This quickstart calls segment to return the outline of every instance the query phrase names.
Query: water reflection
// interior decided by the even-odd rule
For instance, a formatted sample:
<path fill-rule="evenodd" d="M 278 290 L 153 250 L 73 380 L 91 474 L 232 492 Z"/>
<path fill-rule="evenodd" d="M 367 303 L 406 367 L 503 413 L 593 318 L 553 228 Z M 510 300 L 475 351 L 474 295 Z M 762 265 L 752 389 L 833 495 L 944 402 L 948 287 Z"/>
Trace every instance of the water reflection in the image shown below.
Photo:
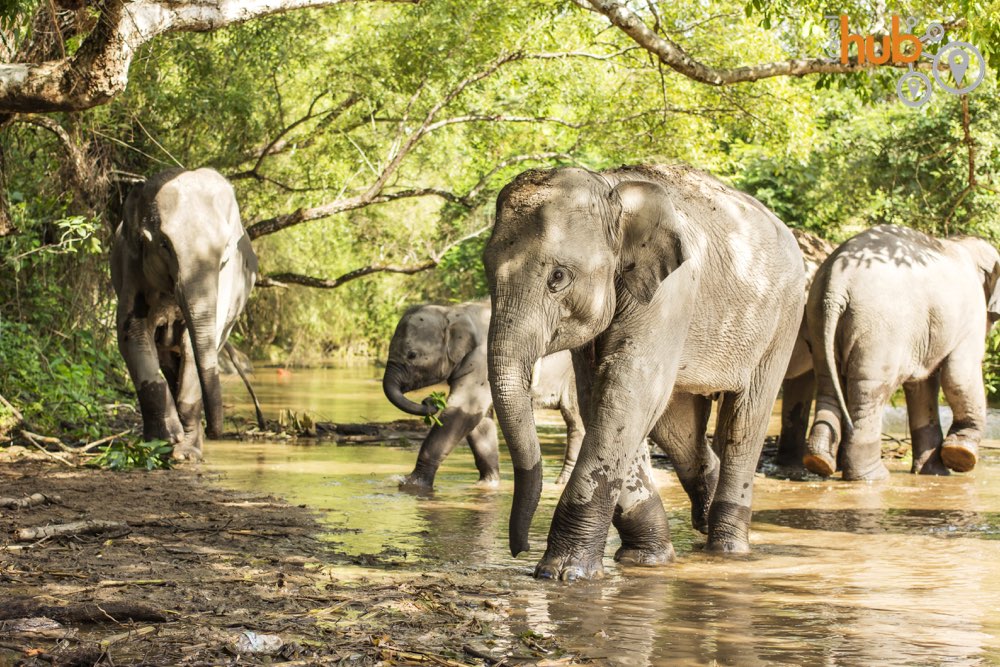
<path fill-rule="evenodd" d="M 506 479 L 496 491 L 477 488 L 474 463 L 468 449 L 457 449 L 441 468 L 434 494 L 419 496 L 397 492 L 396 479 L 410 470 L 416 448 L 211 442 L 206 443 L 207 467 L 224 473 L 226 485 L 274 493 L 321 510 L 336 547 L 351 555 L 375 554 L 378 562 L 397 562 L 418 571 L 471 570 L 509 588 L 511 620 L 497 632 L 516 635 L 527 630 L 560 635 L 562 644 L 602 664 L 634 666 L 675 665 L 976 665 L 1000 662 L 1000 451 L 988 448 L 974 473 L 931 479 L 908 475 L 908 464 L 891 463 L 892 477 L 886 483 L 858 484 L 812 478 L 803 482 L 759 477 L 756 482 L 751 557 L 737 561 L 703 554 L 704 537 L 690 529 L 686 496 L 670 472 L 658 469 L 656 481 L 669 514 L 679 562 L 656 570 L 622 569 L 611 561 L 617 540 L 609 540 L 606 558 L 607 580 L 570 585 L 536 582 L 528 575 L 541 549 L 559 490 L 547 484 L 532 529 L 532 555 L 515 561 L 507 554 L 506 529 L 512 490 L 509 461 L 501 460 Z M 335 420 L 358 421 L 377 412 L 366 404 L 382 398 L 376 381 L 367 395 L 354 395 L 355 407 L 368 413 L 338 413 L 334 405 L 323 409 Z M 561 433 L 545 428 L 543 450 L 547 481 L 559 472 Z"/>

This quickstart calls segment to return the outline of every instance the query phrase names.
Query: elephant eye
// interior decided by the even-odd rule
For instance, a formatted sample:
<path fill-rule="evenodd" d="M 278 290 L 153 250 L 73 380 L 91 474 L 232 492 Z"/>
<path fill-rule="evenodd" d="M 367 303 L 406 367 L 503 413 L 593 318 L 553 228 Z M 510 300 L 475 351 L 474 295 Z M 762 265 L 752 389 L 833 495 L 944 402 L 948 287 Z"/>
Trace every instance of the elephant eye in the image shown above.
<path fill-rule="evenodd" d="M 413 360 L 417 358 L 417 354 L 416 352 L 412 350 L 408 352 L 406 356 L 408 360 Z"/>
<path fill-rule="evenodd" d="M 550 291 L 557 292 L 566 288 L 572 281 L 572 274 L 567 268 L 560 266 L 556 266 L 551 272 L 547 280 L 547 285 Z"/>

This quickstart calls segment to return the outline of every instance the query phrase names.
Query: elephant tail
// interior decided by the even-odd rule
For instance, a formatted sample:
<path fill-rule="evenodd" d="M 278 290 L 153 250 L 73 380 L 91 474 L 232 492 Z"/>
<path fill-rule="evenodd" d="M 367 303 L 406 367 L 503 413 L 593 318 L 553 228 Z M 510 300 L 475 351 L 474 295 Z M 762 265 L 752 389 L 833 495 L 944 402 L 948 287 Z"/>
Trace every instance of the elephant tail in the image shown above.
<path fill-rule="evenodd" d="M 853 431 L 853 424 L 849 414 L 844 396 L 837 360 L 835 348 L 836 334 L 840 319 L 844 311 L 843 303 L 829 302 L 825 309 L 822 337 L 827 368 L 831 378 L 842 417 L 842 424 L 846 425 L 847 432 Z"/>

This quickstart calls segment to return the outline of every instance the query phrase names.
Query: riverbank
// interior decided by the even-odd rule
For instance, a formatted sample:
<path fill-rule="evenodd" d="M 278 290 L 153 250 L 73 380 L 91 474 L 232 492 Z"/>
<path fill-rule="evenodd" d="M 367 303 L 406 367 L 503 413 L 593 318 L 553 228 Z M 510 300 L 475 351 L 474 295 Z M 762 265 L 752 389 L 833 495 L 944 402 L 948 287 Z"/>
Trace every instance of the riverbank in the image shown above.
<path fill-rule="evenodd" d="M 312 510 L 271 497 L 220 488 L 197 465 L 163 471 L 122 473 L 61 466 L 10 448 L 0 452 L 0 496 L 17 499 L 36 497 L 25 507 L 0 509 L 0 581 L 6 602 L 0 610 L 0 666 L 123 664 L 166 665 L 255 664 L 318 665 L 455 665 L 514 664 L 557 665 L 580 664 L 573 656 L 563 656 L 550 639 L 530 635 L 516 638 L 494 631 L 508 615 L 507 591 L 480 576 L 452 571 L 445 575 L 395 567 L 391 553 L 355 556 L 338 553 Z M 21 530 L 84 521 L 116 522 L 87 533 L 17 540 Z"/>

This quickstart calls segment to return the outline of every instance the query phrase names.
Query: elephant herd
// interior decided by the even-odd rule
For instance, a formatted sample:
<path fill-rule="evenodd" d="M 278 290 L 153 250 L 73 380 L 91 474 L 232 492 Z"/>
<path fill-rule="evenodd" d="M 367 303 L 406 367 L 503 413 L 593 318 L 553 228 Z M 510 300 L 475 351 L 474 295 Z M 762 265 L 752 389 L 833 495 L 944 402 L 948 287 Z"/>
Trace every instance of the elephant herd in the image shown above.
<path fill-rule="evenodd" d="M 702 172 L 683 166 L 629 166 L 598 172 L 575 168 L 524 171 L 498 195 L 495 225 L 483 255 L 491 302 L 417 306 L 404 313 L 391 342 L 382 386 L 389 401 L 410 414 L 435 415 L 432 402 L 414 403 L 404 393 L 446 381 L 450 395 L 403 486 L 431 487 L 440 462 L 465 438 L 485 485 L 499 480 L 498 445 L 492 410 L 505 436 L 515 473 L 509 534 L 512 555 L 528 550 L 528 530 L 541 494 L 542 463 L 533 407 L 558 407 L 567 423 L 567 448 L 558 483 L 565 483 L 535 576 L 568 580 L 600 576 L 607 534 L 613 525 L 622 539 L 616 561 L 644 565 L 666 563 L 674 557 L 666 513 L 652 481 L 646 437 L 667 453 L 691 502 L 693 526 L 707 534 L 707 552 L 747 553 L 754 477 L 775 398 L 783 384 L 782 425 L 777 462 L 828 476 L 840 470 L 846 480 L 876 480 L 888 475 L 880 455 L 882 410 L 901 385 L 907 401 L 915 473 L 945 474 L 974 468 L 987 412 L 981 367 L 988 330 L 1000 316 L 1000 253 L 986 241 L 972 237 L 937 239 L 900 226 L 882 225 L 862 232 L 837 248 L 805 233 L 791 231 L 760 202 Z M 170 440 L 180 456 L 200 456 L 200 419 L 203 401 L 209 438 L 221 432 L 221 405 L 216 358 L 256 279 L 256 258 L 240 223 L 232 188 L 215 171 L 165 172 L 132 191 L 114 244 L 112 273 L 118 294 L 118 341 L 139 395 L 145 437 Z M 955 412 L 946 438 L 938 417 L 939 388 Z M 705 437 L 713 402 L 718 405 L 714 438 Z M 815 410 L 811 432 L 807 428 L 814 394 Z"/>

